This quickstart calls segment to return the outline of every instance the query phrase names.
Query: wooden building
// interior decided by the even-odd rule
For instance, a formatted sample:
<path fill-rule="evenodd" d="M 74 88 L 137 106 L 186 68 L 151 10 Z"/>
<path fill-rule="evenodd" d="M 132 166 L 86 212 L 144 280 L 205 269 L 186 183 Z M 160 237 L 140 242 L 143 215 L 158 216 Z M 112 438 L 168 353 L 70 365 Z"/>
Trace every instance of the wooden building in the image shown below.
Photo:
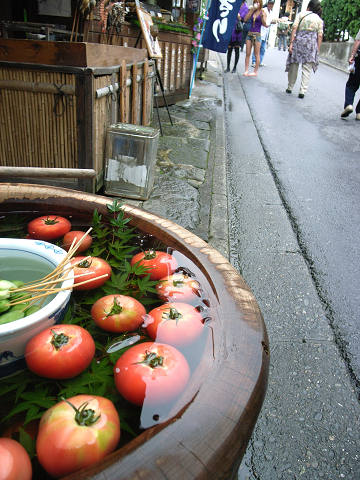
<path fill-rule="evenodd" d="M 0 153 L 1 165 L 0 178 L 8 180 L 12 176 L 23 178 L 23 169 L 32 168 L 32 176 L 51 176 L 54 184 L 96 192 L 103 186 L 105 140 L 107 125 L 116 122 L 149 125 L 152 119 L 154 92 L 159 106 L 174 103 L 189 96 L 192 62 L 190 24 L 171 21 L 171 13 L 156 6 L 141 4 L 154 18 L 154 36 L 162 53 L 156 58 L 150 58 L 146 40 L 140 28 L 133 2 L 115 2 L 122 5 L 115 17 L 110 8 L 114 3 L 107 0 L 93 0 L 92 7 L 84 11 L 83 6 L 92 4 L 87 0 L 3 0 L 0 15 Z M 160 75 L 163 90 L 159 88 L 156 72 Z"/>

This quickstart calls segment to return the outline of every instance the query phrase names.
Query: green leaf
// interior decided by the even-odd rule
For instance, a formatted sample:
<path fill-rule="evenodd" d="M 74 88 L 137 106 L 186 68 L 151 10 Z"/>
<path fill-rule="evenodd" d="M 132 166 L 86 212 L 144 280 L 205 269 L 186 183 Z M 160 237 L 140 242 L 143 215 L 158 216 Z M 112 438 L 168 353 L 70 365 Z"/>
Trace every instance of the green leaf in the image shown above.
<path fill-rule="evenodd" d="M 21 396 L 22 399 L 28 401 L 32 402 L 33 404 L 46 409 L 51 407 L 55 399 L 56 398 L 47 397 L 46 394 L 47 395 L 46 391 L 36 393 L 34 392 L 23 392 Z M 44 397 L 41 397 L 41 395 L 44 395 Z"/>
<path fill-rule="evenodd" d="M 93 243 L 87 254 L 107 259 L 113 270 L 112 276 L 103 286 L 92 291 L 74 291 L 71 296 L 69 307 L 64 319 L 64 323 L 80 325 L 88 331 L 94 339 L 96 347 L 96 356 L 86 370 L 74 378 L 66 380 L 43 379 L 26 370 L 12 377 L 4 379 L 0 382 L 0 400 L 3 405 L 1 422 L 11 422 L 14 417 L 19 418 L 25 424 L 40 418 L 46 410 L 59 401 L 61 396 L 68 398 L 82 393 L 104 396 L 114 402 L 121 418 L 122 429 L 134 436 L 139 423 L 140 409 L 131 405 L 119 395 L 115 387 L 113 373 L 114 365 L 120 356 L 132 346 L 140 342 L 149 341 L 148 337 L 141 328 L 136 332 L 125 333 L 122 337 L 123 343 L 119 340 L 120 346 L 115 345 L 118 336 L 98 328 L 91 316 L 91 307 L 100 297 L 111 294 L 120 294 L 132 296 L 145 305 L 160 304 L 155 287 L 158 282 L 150 280 L 146 267 L 138 264 L 131 267 L 130 260 L 135 251 L 139 251 L 138 233 L 130 224 L 131 218 L 126 215 L 121 204 L 116 200 L 108 205 L 106 214 L 100 214 L 96 209 L 93 213 L 92 231 Z M 23 441 L 31 446 L 27 433 L 22 432 Z M 110 345 L 114 345 L 114 350 L 106 350 Z M 154 247 L 159 250 L 163 248 Z"/>
<path fill-rule="evenodd" d="M 25 449 L 29 455 L 31 459 L 35 457 L 36 451 L 36 440 L 31 437 L 21 426 L 19 429 L 19 441 L 20 443 Z"/>
<path fill-rule="evenodd" d="M 134 437 L 138 436 L 128 423 L 123 419 L 125 418 L 121 418 L 120 422 L 121 424 L 121 429 L 129 433 Z"/>
<path fill-rule="evenodd" d="M 107 208 L 109 212 L 115 213 L 120 211 L 122 207 L 122 204 L 118 202 L 119 201 L 115 199 L 112 203 L 107 205 Z"/>
<path fill-rule="evenodd" d="M 7 420 L 15 415 L 19 413 L 26 412 L 30 409 L 32 408 L 36 408 L 36 407 L 33 406 L 32 402 L 28 401 L 24 402 L 17 403 L 17 404 L 9 413 L 9 414 L 4 417 L 3 420 L 3 421 Z M 39 411 L 39 408 L 36 409 Z"/>
<path fill-rule="evenodd" d="M 19 387 L 20 386 L 16 383 L 12 383 L 8 384 L 4 383 L 2 386 L 0 382 L 0 396 L 4 396 L 13 391 L 16 391 Z"/>
<path fill-rule="evenodd" d="M 33 404 L 31 405 L 30 405 L 26 412 L 25 420 L 24 421 L 24 426 L 33 420 L 35 420 L 41 418 L 43 414 L 47 409 L 42 409 Z M 53 405 L 51 405 L 47 408 L 49 408 Z"/>

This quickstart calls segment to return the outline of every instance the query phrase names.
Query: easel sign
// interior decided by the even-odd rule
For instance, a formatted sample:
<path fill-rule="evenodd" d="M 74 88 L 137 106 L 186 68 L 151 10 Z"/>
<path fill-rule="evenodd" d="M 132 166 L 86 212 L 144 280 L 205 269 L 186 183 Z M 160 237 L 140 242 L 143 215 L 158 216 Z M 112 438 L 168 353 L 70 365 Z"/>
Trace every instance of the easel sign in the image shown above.
<path fill-rule="evenodd" d="M 153 24 L 151 14 L 139 6 L 138 2 L 136 2 L 136 9 L 142 33 L 145 40 L 148 52 L 149 58 L 162 58 L 161 50 L 158 39 L 153 37 L 151 32 Z"/>

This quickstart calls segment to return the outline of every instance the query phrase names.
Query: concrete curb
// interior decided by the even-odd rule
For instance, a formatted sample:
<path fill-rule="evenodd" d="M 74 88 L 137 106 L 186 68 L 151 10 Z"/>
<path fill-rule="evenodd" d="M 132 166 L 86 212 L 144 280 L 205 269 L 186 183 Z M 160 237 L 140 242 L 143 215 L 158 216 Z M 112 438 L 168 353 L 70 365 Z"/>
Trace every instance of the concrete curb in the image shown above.
<path fill-rule="evenodd" d="M 218 95 L 218 104 L 216 113 L 215 137 L 212 141 L 212 165 L 208 165 L 212 170 L 211 202 L 210 211 L 209 236 L 209 244 L 215 248 L 227 258 L 229 258 L 229 237 L 228 208 L 226 158 L 225 133 L 225 122 L 223 94 L 223 79 L 220 75 L 218 78 L 218 86 L 222 96 Z M 222 68 L 219 56 L 217 54 L 214 61 L 216 61 L 218 70 L 222 71 Z M 210 56 L 210 59 L 215 57 Z"/>

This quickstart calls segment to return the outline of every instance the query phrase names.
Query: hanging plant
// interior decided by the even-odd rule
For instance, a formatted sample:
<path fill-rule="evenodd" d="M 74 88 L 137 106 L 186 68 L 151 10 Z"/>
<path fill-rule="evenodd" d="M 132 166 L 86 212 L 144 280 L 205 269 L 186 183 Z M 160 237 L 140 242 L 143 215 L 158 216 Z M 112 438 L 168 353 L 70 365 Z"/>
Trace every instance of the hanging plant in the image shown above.
<path fill-rule="evenodd" d="M 198 47 L 199 47 L 201 36 L 201 32 L 203 25 L 204 20 L 203 16 L 200 15 L 197 19 L 196 23 L 194 25 L 193 30 L 192 49 L 192 53 L 196 53 Z"/>

